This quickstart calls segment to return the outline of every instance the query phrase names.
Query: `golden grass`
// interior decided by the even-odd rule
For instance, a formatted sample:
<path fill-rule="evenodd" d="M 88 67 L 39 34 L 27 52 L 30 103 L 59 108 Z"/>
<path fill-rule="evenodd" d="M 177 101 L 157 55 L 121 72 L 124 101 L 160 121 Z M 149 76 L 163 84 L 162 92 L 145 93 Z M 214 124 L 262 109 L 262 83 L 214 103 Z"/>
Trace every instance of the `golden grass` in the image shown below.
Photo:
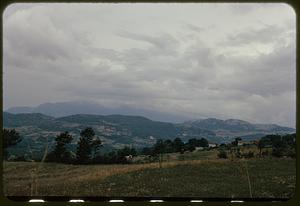
<path fill-rule="evenodd" d="M 160 168 L 158 163 L 135 164 L 123 165 L 68 165 L 52 163 L 43 163 L 40 167 L 39 163 L 29 162 L 4 162 L 4 171 L 3 175 L 4 185 L 4 192 L 6 196 L 15 195 L 13 196 L 24 195 L 35 195 L 39 194 L 39 189 L 47 187 L 59 187 L 57 188 L 72 186 L 79 184 L 86 181 L 100 181 L 113 175 L 127 173 L 140 170 Z M 188 164 L 191 165 L 198 165 L 203 163 L 214 162 L 214 163 L 228 161 L 226 160 L 219 160 L 191 160 L 179 161 L 163 162 L 162 167 L 167 168 Z M 35 188 L 32 188 L 32 176 L 33 172 L 35 176 L 34 181 Z M 38 166 L 39 170 L 35 173 Z"/>
<path fill-rule="evenodd" d="M 4 162 L 4 194 L 7 196 L 78 196 L 113 196 L 117 194 L 131 195 L 138 193 L 139 195 L 158 194 L 185 194 L 191 192 L 194 194 L 206 194 L 206 189 L 202 187 L 197 189 L 195 186 L 196 179 L 200 184 L 207 184 L 210 188 L 212 194 L 216 193 L 222 196 L 230 190 L 234 194 L 242 194 L 250 197 L 259 196 L 275 197 L 285 192 L 282 196 L 289 196 L 292 192 L 295 180 L 295 173 L 292 159 L 254 158 L 250 160 L 246 159 L 241 159 L 232 161 L 229 159 L 217 159 L 179 160 L 167 162 L 163 162 L 162 167 L 164 169 L 159 169 L 159 164 L 155 163 L 114 165 L 69 165 L 53 163 L 43 163 L 35 174 L 36 178 L 32 179 L 32 171 L 38 167 L 39 163 L 29 162 Z M 171 189 L 164 185 L 157 186 L 158 181 L 169 181 L 170 184 L 174 184 Z M 244 190 L 238 189 L 236 190 L 231 188 L 232 184 L 237 189 L 240 185 Z M 172 175 L 174 170 L 177 175 Z M 161 188 L 164 193 L 159 193 Z M 216 189 L 213 185 L 219 185 Z M 224 189 L 220 192 L 218 192 L 220 188 Z M 184 185 L 180 180 L 185 181 Z"/>

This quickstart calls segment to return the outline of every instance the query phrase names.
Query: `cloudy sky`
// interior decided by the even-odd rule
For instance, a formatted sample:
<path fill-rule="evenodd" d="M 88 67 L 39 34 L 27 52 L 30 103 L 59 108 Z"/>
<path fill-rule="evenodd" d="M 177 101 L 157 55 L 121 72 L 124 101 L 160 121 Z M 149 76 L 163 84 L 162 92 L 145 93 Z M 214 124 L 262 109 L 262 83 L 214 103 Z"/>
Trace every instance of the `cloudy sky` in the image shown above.
<path fill-rule="evenodd" d="M 295 127 L 295 29 L 295 14 L 292 8 L 286 4 L 212 4 L 182 3 L 162 4 L 105 4 L 11 4 L 3 13 L 3 39 L 4 59 L 3 64 L 4 80 L 3 91 L 4 109 L 16 106 L 35 106 L 46 102 L 89 101 L 112 107 L 125 106 L 148 109 L 182 115 L 193 119 L 211 117 L 224 119 L 236 118 L 258 123 L 274 123 Z"/>

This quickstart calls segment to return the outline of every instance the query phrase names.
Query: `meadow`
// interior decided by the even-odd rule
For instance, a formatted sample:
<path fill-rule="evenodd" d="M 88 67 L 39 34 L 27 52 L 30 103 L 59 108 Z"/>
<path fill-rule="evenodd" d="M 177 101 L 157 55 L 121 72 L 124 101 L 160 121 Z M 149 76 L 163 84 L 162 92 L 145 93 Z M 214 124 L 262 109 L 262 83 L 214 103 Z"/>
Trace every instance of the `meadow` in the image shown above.
<path fill-rule="evenodd" d="M 183 154 L 165 154 L 161 169 L 157 162 L 139 164 L 135 163 L 129 164 L 101 165 L 72 165 L 53 163 L 23 162 L 4 162 L 4 171 L 3 175 L 4 187 L 4 194 L 7 196 L 75 196 L 132 197 L 136 196 L 141 197 L 147 196 L 166 197 L 192 197 L 215 198 L 291 198 L 294 194 L 296 178 L 296 161 L 292 158 L 275 158 L 270 156 L 262 158 L 255 157 L 248 159 L 221 159 L 217 158 L 217 150 L 212 150 L 208 151 L 200 151 Z"/>

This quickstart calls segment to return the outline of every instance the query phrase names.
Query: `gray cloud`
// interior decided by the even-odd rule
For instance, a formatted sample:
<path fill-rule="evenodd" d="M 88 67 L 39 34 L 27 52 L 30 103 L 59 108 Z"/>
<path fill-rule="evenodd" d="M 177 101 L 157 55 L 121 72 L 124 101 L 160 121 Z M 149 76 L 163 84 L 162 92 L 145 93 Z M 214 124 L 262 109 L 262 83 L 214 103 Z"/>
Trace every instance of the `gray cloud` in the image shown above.
<path fill-rule="evenodd" d="M 221 86 L 222 88 L 231 89 L 235 88 L 241 90 L 250 94 L 257 94 L 265 96 L 270 95 L 277 95 L 281 93 L 291 91 L 295 91 L 295 77 L 296 73 L 295 66 L 296 59 L 295 54 L 295 49 L 290 45 L 288 46 L 279 48 L 273 52 L 269 54 L 265 54 L 255 58 L 251 58 L 247 56 L 243 57 L 227 59 L 225 64 L 227 67 L 231 66 L 232 72 L 225 75 L 226 79 L 231 79 L 228 81 L 220 81 Z"/>
<path fill-rule="evenodd" d="M 86 100 L 110 106 L 118 106 L 123 105 L 172 113 L 188 117 L 192 119 L 204 117 L 231 118 L 238 118 L 254 122 L 275 123 L 291 126 L 295 125 L 295 31 L 293 22 L 295 18 L 287 7 L 283 6 L 281 17 L 270 18 L 279 7 L 264 5 L 264 14 L 244 5 L 242 9 L 250 10 L 240 20 L 244 24 L 233 24 L 237 17 L 230 4 L 203 6 L 199 4 L 175 5 L 165 7 L 159 4 L 120 4 L 116 5 L 106 4 L 80 4 L 69 5 L 53 4 L 31 4 L 31 6 L 12 6 L 7 9 L 4 15 L 3 37 L 4 55 L 4 108 L 15 106 L 33 106 L 45 102 L 78 101 Z M 181 15 L 177 15 L 184 11 L 190 11 Z M 222 25 L 217 23 L 221 17 Z M 256 16 L 260 17 L 261 21 L 257 21 Z M 152 10 L 157 12 L 153 17 Z M 181 22 L 185 23 L 184 30 Z"/>
<path fill-rule="evenodd" d="M 203 32 L 207 29 L 205 28 L 196 26 L 192 24 L 186 23 L 185 26 L 186 28 L 191 30 L 195 32 Z"/>
<path fill-rule="evenodd" d="M 245 31 L 240 32 L 236 34 L 229 35 L 227 42 L 229 44 L 241 46 L 242 44 L 261 43 L 272 43 L 275 41 L 283 34 L 282 30 L 283 29 L 273 25 L 269 25 L 258 29 L 249 28 Z"/>
<path fill-rule="evenodd" d="M 135 40 L 140 41 L 147 42 L 151 44 L 159 51 L 165 51 L 169 53 L 165 53 L 167 54 L 171 54 L 169 52 L 171 52 L 175 50 L 178 43 L 176 39 L 171 35 L 169 34 L 165 34 L 159 37 L 154 37 L 146 35 L 136 34 L 138 33 L 123 32 L 119 32 L 118 34 L 119 36 Z"/>

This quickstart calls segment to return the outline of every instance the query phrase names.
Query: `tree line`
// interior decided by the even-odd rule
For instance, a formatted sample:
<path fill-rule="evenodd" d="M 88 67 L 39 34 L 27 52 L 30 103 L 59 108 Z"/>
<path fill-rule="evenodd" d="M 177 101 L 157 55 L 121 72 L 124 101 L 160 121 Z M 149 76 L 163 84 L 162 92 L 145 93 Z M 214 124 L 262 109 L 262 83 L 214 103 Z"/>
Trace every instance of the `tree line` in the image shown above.
<path fill-rule="evenodd" d="M 258 156 L 261 157 L 270 155 L 274 157 L 288 157 L 295 158 L 296 156 L 296 133 L 292 133 L 294 134 L 289 134 L 283 135 L 275 134 L 267 135 L 263 137 L 259 140 L 254 143 L 259 151 Z M 246 152 L 242 152 L 240 147 L 238 145 L 239 141 L 243 140 L 242 139 L 238 137 L 232 142 L 228 144 L 221 144 L 219 148 L 218 158 L 228 158 L 229 153 L 230 154 L 232 159 L 234 155 L 237 158 L 250 158 L 254 157 L 254 152 L 250 150 Z"/>
<path fill-rule="evenodd" d="M 60 133 L 55 139 L 56 142 L 54 150 L 47 155 L 46 161 L 51 162 L 65 163 L 78 164 L 89 164 L 102 163 L 106 164 L 119 163 L 128 163 L 128 159 L 127 156 L 135 156 L 137 153 L 135 149 L 127 146 L 123 148 L 116 151 L 113 151 L 103 155 L 100 154 L 100 149 L 103 145 L 102 141 L 96 136 L 94 131 L 90 126 L 80 132 L 80 136 L 79 140 L 77 144 L 76 154 L 73 156 L 71 151 L 67 149 L 68 144 L 72 142 L 73 138 L 68 132 Z"/>
<path fill-rule="evenodd" d="M 194 151 L 197 147 L 201 147 L 205 148 L 208 147 L 208 141 L 204 138 L 198 139 L 194 138 L 187 140 L 189 141 L 185 143 L 179 138 L 175 138 L 173 141 L 169 139 L 166 140 L 158 139 L 155 144 L 151 147 L 144 147 L 142 150 L 142 154 L 146 155 L 150 155 L 154 156 L 161 153 L 163 154 L 166 153 L 183 153 L 186 151 Z"/>
<path fill-rule="evenodd" d="M 296 133 L 292 133 L 294 134 L 280 135 L 267 135 L 261 139 L 258 143 L 258 147 L 260 151 L 260 155 L 263 155 L 263 149 L 269 146 L 270 146 L 272 147 L 272 151 L 271 155 L 277 157 L 282 157 L 284 156 L 296 158 Z"/>
<path fill-rule="evenodd" d="M 45 161 L 48 162 L 67 163 L 72 164 L 109 164 L 130 163 L 133 157 L 139 155 L 152 156 L 154 161 L 158 159 L 163 153 L 174 153 L 188 151 L 194 151 L 198 147 L 208 147 L 208 142 L 205 138 L 198 139 L 194 138 L 185 143 L 179 138 L 175 138 L 173 141 L 169 139 L 163 140 L 159 138 L 152 147 L 146 147 L 140 150 L 126 146 L 122 149 L 114 150 L 108 153 L 100 154 L 101 147 L 103 146 L 103 142 L 96 136 L 94 131 L 90 126 L 81 131 L 79 141 L 77 142 L 76 153 L 73 152 L 69 149 L 70 145 L 74 138 L 69 132 L 62 132 L 55 137 L 55 145 L 53 150 L 47 154 Z M 8 148 L 15 145 L 23 140 L 17 131 L 14 129 L 4 129 L 4 159 L 7 159 L 8 155 Z M 23 158 L 17 158 L 20 160 L 25 160 L 24 156 Z"/>
<path fill-rule="evenodd" d="M 55 142 L 54 149 L 46 155 L 45 161 L 48 162 L 66 163 L 73 164 L 81 164 L 104 163 L 127 163 L 128 161 L 125 157 L 130 155 L 133 156 L 137 155 L 136 149 L 126 146 L 123 148 L 116 151 L 113 151 L 103 155 L 100 155 L 100 148 L 104 145 L 100 138 L 96 136 L 94 131 L 91 127 L 87 127 L 80 132 L 80 137 L 77 143 L 76 151 L 75 153 L 71 151 L 70 146 L 74 138 L 68 131 L 62 132 L 55 137 Z M 22 138 L 18 132 L 14 129 L 3 129 L 4 142 L 3 146 L 4 150 L 4 159 L 7 160 L 9 156 L 8 149 L 22 141 Z M 23 155 L 23 157 L 18 157 L 17 160 L 22 161 L 26 161 L 26 159 Z"/>
<path fill-rule="evenodd" d="M 73 140 L 73 136 L 68 131 L 60 133 L 56 136 L 54 149 L 46 155 L 45 162 L 52 162 L 74 164 L 115 164 L 130 163 L 133 157 L 139 155 L 143 155 L 153 157 L 151 161 L 157 161 L 162 162 L 163 154 L 168 153 L 183 153 L 186 151 L 194 151 L 197 147 L 208 148 L 208 141 L 204 138 L 198 139 L 194 138 L 190 139 L 185 143 L 179 138 L 175 138 L 173 141 L 169 139 L 158 139 L 152 147 L 145 147 L 140 150 L 126 146 L 123 148 L 106 153 L 100 154 L 101 147 L 103 146 L 103 142 L 96 136 L 94 131 L 91 127 L 87 127 L 80 132 L 80 136 L 75 153 L 70 150 L 70 145 Z M 260 157 L 268 155 L 269 151 L 264 148 L 271 148 L 271 155 L 275 157 L 281 157 L 285 156 L 295 158 L 296 154 L 295 152 L 296 148 L 295 139 L 297 134 L 278 135 L 266 135 L 256 142 Z M 241 149 L 238 145 L 242 138 L 236 137 L 234 141 L 228 144 L 220 144 L 218 158 L 228 158 L 228 155 L 234 156 L 238 158 L 249 158 L 254 157 L 254 151 L 241 152 Z M 8 149 L 22 141 L 22 138 L 15 129 L 3 129 L 4 139 L 3 138 L 4 159 L 8 160 Z M 24 156 L 23 159 L 19 157 L 19 160 L 25 160 Z"/>

